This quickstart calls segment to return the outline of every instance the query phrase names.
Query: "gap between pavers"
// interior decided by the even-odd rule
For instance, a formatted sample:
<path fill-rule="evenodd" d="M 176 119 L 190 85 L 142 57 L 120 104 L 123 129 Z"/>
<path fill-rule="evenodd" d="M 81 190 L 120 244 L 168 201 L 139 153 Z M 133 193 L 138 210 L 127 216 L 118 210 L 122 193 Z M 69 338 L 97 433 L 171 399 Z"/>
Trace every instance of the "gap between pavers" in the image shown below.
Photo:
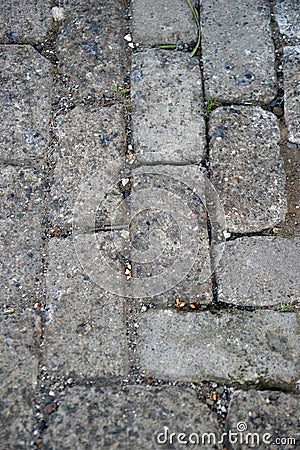
<path fill-rule="evenodd" d="M 194 441 L 199 437 L 202 450 L 216 448 L 213 442 L 218 440 L 220 434 L 216 418 L 206 405 L 200 402 L 193 391 L 175 387 L 161 387 L 128 386 L 122 389 L 86 387 L 74 387 L 59 397 L 60 407 L 49 419 L 48 427 L 44 434 L 41 449 L 46 449 L 50 445 L 53 450 L 66 450 L 71 448 L 75 450 L 89 450 L 103 448 L 118 448 L 126 450 L 130 448 L 147 450 L 160 449 L 164 447 L 177 449 L 182 448 L 184 439 L 188 442 L 190 438 Z M 211 433 L 211 445 L 207 433 Z"/>
<path fill-rule="evenodd" d="M 297 316 L 295 313 L 283 313 L 272 311 L 258 311 L 251 313 L 244 311 L 225 311 L 218 313 L 205 312 L 187 313 L 181 313 L 173 310 L 149 310 L 139 317 L 139 339 L 137 347 L 137 352 L 141 369 L 145 375 L 164 380 L 198 381 L 211 380 L 224 383 L 233 383 L 246 384 L 263 383 L 269 387 L 291 385 L 296 382 L 299 376 L 299 340 Z"/>

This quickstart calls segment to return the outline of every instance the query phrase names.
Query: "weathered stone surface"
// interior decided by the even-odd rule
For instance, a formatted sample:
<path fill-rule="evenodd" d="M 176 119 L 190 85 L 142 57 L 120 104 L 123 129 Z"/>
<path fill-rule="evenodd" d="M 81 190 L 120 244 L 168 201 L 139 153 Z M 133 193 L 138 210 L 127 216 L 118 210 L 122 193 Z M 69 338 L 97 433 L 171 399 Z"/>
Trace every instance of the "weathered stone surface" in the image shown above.
<path fill-rule="evenodd" d="M 300 38 L 300 25 L 299 4 L 298 0 L 276 0 L 275 5 L 275 16 L 281 33 L 285 35 L 290 38 Z"/>
<path fill-rule="evenodd" d="M 259 231 L 271 227 L 284 220 L 286 211 L 285 176 L 278 142 L 280 138 L 279 128 L 275 116 L 259 107 L 235 106 L 237 107 L 221 107 L 214 111 L 209 124 L 211 173 L 211 181 L 214 185 L 220 197 L 221 202 L 224 206 L 226 217 L 226 225 L 229 232 L 242 233 Z"/>
<path fill-rule="evenodd" d="M 196 42 L 197 38 L 197 27 L 190 8 L 185 0 L 167 0 L 163 2 L 154 2 L 151 0 L 133 0 L 131 4 L 132 6 L 132 19 L 133 41 L 144 46 L 151 46 L 154 44 L 174 44 Z"/>
<path fill-rule="evenodd" d="M 84 273 L 76 254 L 72 238 L 52 239 L 49 244 L 49 264 L 46 278 L 47 286 L 47 307 L 48 313 L 45 328 L 45 357 L 44 362 L 50 374 L 68 376 L 72 374 L 78 377 L 118 376 L 127 373 L 126 327 L 123 306 L 123 299 L 105 292 L 92 282 L 88 273 Z M 93 265 L 97 266 L 98 262 L 93 260 Z"/>
<path fill-rule="evenodd" d="M 87 213 L 93 211 L 101 223 L 110 223 L 111 217 L 107 211 L 118 202 L 122 202 L 123 197 L 118 187 L 119 174 L 124 162 L 123 158 L 125 141 L 124 125 L 121 113 L 121 109 L 117 106 L 102 109 L 97 107 L 89 108 L 78 106 L 68 114 L 57 119 L 57 129 L 59 148 L 55 155 L 56 164 L 54 170 L 50 197 L 51 201 L 50 220 L 59 225 L 71 224 L 75 204 L 79 195 Z"/>
<path fill-rule="evenodd" d="M 1 393 L 0 400 L 0 419 L 1 423 L 0 432 L 0 445 L 1 449 L 7 448 L 16 449 L 28 449 L 30 445 L 33 422 L 33 413 L 32 398 L 37 380 L 38 370 L 38 354 L 39 338 L 41 331 L 41 326 L 40 319 L 33 314 L 28 312 L 18 315 L 17 314 L 7 315 L 2 312 L 0 316 L 0 345 L 1 349 L 0 356 L 0 371 L 1 375 L 0 388 Z"/>
<path fill-rule="evenodd" d="M 201 3 L 202 49 L 204 73 L 204 83 L 206 95 L 220 101 L 233 102 L 257 101 L 266 103 L 272 100 L 275 95 L 275 58 L 270 26 L 270 14 L 269 5 L 258 0 L 242 0 L 221 6 L 219 0 L 203 0 Z"/>
<path fill-rule="evenodd" d="M 23 309 L 31 305 L 37 296 L 36 287 L 36 279 L 39 275 L 40 265 L 40 254 L 42 245 L 41 236 L 41 219 L 42 203 L 41 180 L 39 168 L 19 168 L 11 166 L 1 167 L 0 192 L 0 226 L 1 230 L 0 251 L 0 288 L 1 304 L 3 308 L 10 307 Z"/>
<path fill-rule="evenodd" d="M 195 302 L 206 303 L 212 299 L 212 294 L 210 277 L 211 273 L 209 246 L 205 205 L 205 178 L 198 166 L 190 166 L 176 167 L 167 165 L 151 167 L 143 166 L 133 171 L 132 181 L 133 185 L 130 197 L 131 216 L 132 220 L 130 225 L 132 246 L 130 258 L 133 270 L 133 278 L 131 282 L 133 296 L 139 298 L 151 297 L 157 303 L 167 301 L 173 303 L 176 298 L 189 303 Z"/>
<path fill-rule="evenodd" d="M 296 46 L 294 47 L 285 47 L 284 50 L 283 64 L 284 70 L 284 89 L 285 111 L 285 117 L 288 130 L 288 138 L 290 142 L 300 144 L 300 129 L 299 125 L 300 121 L 300 100 L 299 87 L 300 79 L 299 75 L 300 59 L 300 46 Z"/>
<path fill-rule="evenodd" d="M 268 382 L 270 386 L 295 382 L 300 375 L 297 366 L 299 359 L 299 336 L 297 332 L 297 318 L 295 313 L 283 313 L 271 311 L 257 311 L 253 313 L 235 311 L 213 314 L 209 312 L 187 313 L 180 313 L 169 310 L 150 310 L 141 316 L 139 323 L 139 337 L 138 352 L 141 368 L 146 374 L 161 379 L 190 381 L 209 380 L 244 383 L 249 382 Z"/>
<path fill-rule="evenodd" d="M 91 96 L 101 97 L 105 94 L 112 95 L 115 83 L 122 85 L 125 74 L 124 36 L 125 32 L 124 21 L 124 5 L 122 1 L 114 0 L 109 2 L 95 0 L 83 1 L 71 0 L 65 6 L 65 18 L 58 40 L 57 52 L 62 73 L 70 77 L 71 81 L 79 92 L 80 96 Z"/>
<path fill-rule="evenodd" d="M 155 49 L 133 54 L 131 79 L 132 127 L 133 143 L 138 161 L 144 163 L 196 163 L 201 161 L 205 154 L 205 127 L 204 120 L 201 115 L 203 111 L 203 103 L 201 93 L 201 77 L 198 62 L 187 54 L 177 53 Z"/>
<path fill-rule="evenodd" d="M 295 449 L 300 444 L 299 435 L 299 397 L 291 394 L 273 391 L 265 392 L 251 390 L 247 392 L 236 391 L 231 399 L 226 424 L 225 432 L 229 434 L 230 429 L 239 436 L 235 443 L 233 439 L 226 447 L 232 450 L 242 450 L 246 448 L 258 448 L 264 450 L 274 448 L 283 448 L 289 450 Z M 246 424 L 246 428 L 243 433 L 238 431 L 242 424 Z M 245 441 L 248 433 L 250 438 L 254 440 Z"/>
<path fill-rule="evenodd" d="M 300 265 L 299 257 L 300 245 L 300 238 L 288 239 L 273 237 L 247 237 L 227 242 L 225 251 L 219 267 L 217 267 L 216 276 L 218 287 L 218 296 L 219 300 L 230 303 L 242 305 L 261 306 L 282 304 L 300 301 L 300 285 L 299 281 Z"/>
<path fill-rule="evenodd" d="M 194 392 L 190 390 L 184 391 L 180 388 L 175 387 L 151 388 L 130 386 L 122 390 L 107 388 L 94 388 L 76 387 L 69 390 L 65 396 L 60 399 L 60 407 L 55 413 L 51 415 L 49 425 L 44 434 L 41 449 L 46 448 L 66 450 L 71 448 L 75 450 L 107 448 L 118 448 L 122 449 L 135 448 L 140 448 L 144 450 L 160 449 L 164 444 L 169 448 L 178 449 L 187 444 L 190 438 L 193 444 L 197 443 L 197 436 L 202 449 L 208 449 L 215 448 L 213 444 L 208 444 L 208 436 L 204 433 L 214 433 L 216 441 L 219 436 L 218 426 L 215 418 L 207 407 L 198 400 Z M 180 432 L 186 434 L 179 436 Z M 176 435 L 170 436 L 171 432 Z M 70 433 L 71 428 L 74 432 Z"/>
<path fill-rule="evenodd" d="M 35 157 L 40 156 L 46 151 L 49 140 L 49 121 L 51 109 L 51 91 L 52 85 L 51 64 L 30 46 L 10 45 L 3 45 L 0 49 L 1 70 L 0 77 L 2 88 L 0 92 L 0 102 L 2 113 L 0 128 L 0 157 L 10 159 Z"/>
<path fill-rule="evenodd" d="M 2 42 L 9 43 L 30 43 L 39 42 L 45 39 L 48 30 L 49 30 L 52 23 L 51 5 L 52 1 L 48 0 L 1 0 L 0 5 L 1 9 L 0 24 L 0 38 Z"/>

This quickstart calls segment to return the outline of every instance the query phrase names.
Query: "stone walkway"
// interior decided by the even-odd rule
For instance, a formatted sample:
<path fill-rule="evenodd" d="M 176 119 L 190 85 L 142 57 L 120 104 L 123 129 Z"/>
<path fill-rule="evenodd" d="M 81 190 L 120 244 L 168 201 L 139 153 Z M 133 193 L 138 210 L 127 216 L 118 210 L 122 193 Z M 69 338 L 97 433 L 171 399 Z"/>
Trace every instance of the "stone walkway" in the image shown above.
<path fill-rule="evenodd" d="M 0 32 L 2 119 L 0 125 L 1 263 L 0 450 L 43 449 L 47 450 L 195 448 L 208 449 L 296 449 L 300 446 L 299 409 L 299 182 L 300 110 L 299 106 L 300 10 L 298 0 L 253 0 L 189 2 L 185 0 L 42 0 L 3 1 Z M 197 50 L 198 24 L 201 29 L 201 44 Z"/>

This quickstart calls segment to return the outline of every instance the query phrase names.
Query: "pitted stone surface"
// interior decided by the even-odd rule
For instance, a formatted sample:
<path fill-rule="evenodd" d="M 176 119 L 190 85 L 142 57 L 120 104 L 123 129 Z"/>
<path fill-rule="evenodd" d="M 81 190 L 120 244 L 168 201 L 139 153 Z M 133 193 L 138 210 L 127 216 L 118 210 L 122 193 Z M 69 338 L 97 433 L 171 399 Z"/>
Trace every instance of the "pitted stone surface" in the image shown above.
<path fill-rule="evenodd" d="M 219 194 L 221 202 L 224 206 L 226 217 L 226 225 L 229 232 L 241 233 L 256 232 L 271 227 L 284 220 L 286 209 L 285 182 L 285 175 L 280 154 L 279 142 L 280 136 L 277 120 L 273 114 L 257 107 L 234 106 L 236 107 L 221 107 L 214 111 L 209 123 L 211 174 L 211 181 Z"/>
<path fill-rule="evenodd" d="M 236 311 L 213 314 L 209 312 L 183 313 L 170 310 L 150 310 L 140 316 L 139 325 L 139 336 L 138 351 L 141 369 L 149 376 L 160 379 L 189 381 L 214 380 L 224 382 L 239 382 L 237 383 L 267 381 L 269 386 L 296 382 L 299 375 L 297 364 L 299 359 L 299 336 L 297 332 L 298 323 L 296 313 L 283 313 L 271 311 L 257 311 L 253 313 Z"/>
<path fill-rule="evenodd" d="M 41 168 L 20 168 L 11 166 L 1 167 L 0 194 L 0 226 L 1 230 L 0 251 L 0 288 L 1 304 L 2 308 L 11 307 L 18 309 L 24 309 L 32 304 L 37 299 L 37 277 L 39 277 L 41 248 L 42 248 L 41 231 L 42 207 Z"/>
<path fill-rule="evenodd" d="M 46 277 L 47 289 L 47 321 L 45 327 L 45 357 L 44 362 L 49 373 L 57 376 L 61 374 L 67 377 L 71 374 L 78 377 L 119 376 L 127 374 L 127 354 L 126 331 L 123 299 L 105 292 L 96 285 L 83 270 L 76 254 L 72 238 L 64 239 L 51 239 L 49 245 L 49 264 Z M 97 261 L 93 261 L 96 266 Z"/>
<path fill-rule="evenodd" d="M 1 374 L 0 387 L 1 394 L 0 399 L 0 419 L 1 423 L 0 432 L 0 448 L 5 449 L 9 448 L 14 449 L 16 448 L 24 450 L 29 449 L 32 436 L 32 430 L 34 421 L 32 399 L 37 381 L 38 371 L 38 359 L 39 339 L 41 331 L 41 323 L 39 318 L 33 314 L 28 312 L 17 315 L 18 314 L 7 315 L 1 312 L 0 321 L 0 345 L 1 349 L 0 356 L 0 370 Z"/>
<path fill-rule="evenodd" d="M 9 43 L 31 43 L 40 42 L 46 38 L 47 32 L 50 28 L 52 23 L 51 4 L 51 0 L 1 0 L 0 3 L 1 14 L 0 19 L 0 37 L 2 42 Z"/>
<path fill-rule="evenodd" d="M 238 423 L 246 423 L 247 429 L 243 434 L 244 439 L 247 433 L 253 434 L 253 439 L 252 448 L 258 448 L 264 450 L 268 450 L 272 448 L 283 448 L 287 450 L 293 450 L 298 447 L 300 443 L 299 434 L 300 421 L 299 420 L 299 396 L 276 391 L 263 392 L 261 391 L 250 390 L 246 392 L 240 391 L 236 391 L 233 395 L 230 402 L 225 431 L 227 434 L 231 430 L 236 433 Z M 236 442 L 226 446 L 231 450 L 245 450 L 246 441 L 242 442 Z M 262 441 L 264 436 L 265 442 Z M 247 444 L 251 445 L 251 441 Z"/>
<path fill-rule="evenodd" d="M 57 51 L 60 65 L 60 72 L 68 76 L 74 89 L 78 91 L 80 97 L 95 96 L 100 98 L 104 95 L 112 95 L 115 83 L 122 85 L 125 73 L 124 46 L 124 38 L 125 31 L 123 6 L 121 1 L 115 0 L 109 2 L 94 0 L 85 1 L 71 0 L 65 5 L 65 19 L 62 25 L 62 29 L 58 39 Z"/>
<path fill-rule="evenodd" d="M 300 144 L 300 128 L 299 124 L 300 122 L 300 77 L 299 73 L 300 63 L 300 46 L 296 46 L 294 47 L 285 47 L 284 50 L 283 60 L 284 74 L 284 90 L 285 112 L 285 117 L 288 130 L 288 140 L 293 143 Z"/>
<path fill-rule="evenodd" d="M 132 127 L 133 142 L 137 159 L 140 163 L 181 163 L 186 164 L 200 162 L 205 155 L 205 125 L 203 117 L 203 104 L 201 92 L 201 76 L 198 62 L 187 54 L 152 49 L 133 54 L 131 79 Z"/>
<path fill-rule="evenodd" d="M 97 107 L 89 108 L 78 106 L 68 114 L 57 119 L 57 131 L 59 147 L 54 156 L 56 163 L 54 169 L 50 197 L 51 201 L 50 220 L 59 225 L 71 224 L 76 201 L 81 192 L 82 198 L 86 203 L 86 212 L 90 211 L 95 197 L 99 200 L 95 206 L 98 210 L 98 216 L 101 223 L 111 223 L 111 217 L 108 212 L 115 202 L 122 202 L 123 197 L 118 187 L 119 173 L 124 163 L 123 159 L 125 141 L 124 124 L 120 107 L 114 106 L 103 109 Z M 97 213 L 97 209 L 95 209 L 95 220 Z M 103 195 L 99 192 L 101 187 Z M 99 183 L 99 190 L 96 184 Z"/>
<path fill-rule="evenodd" d="M 140 387 L 129 386 L 122 390 L 107 388 L 96 388 L 74 387 L 59 399 L 60 407 L 50 418 L 48 427 L 43 436 L 42 449 L 66 450 L 71 448 L 75 450 L 95 450 L 101 448 L 116 448 L 120 449 L 139 448 L 144 450 L 161 449 L 165 444 L 166 448 L 180 449 L 184 445 L 182 441 L 189 441 L 190 436 L 195 445 L 196 433 L 199 437 L 199 443 L 204 450 L 215 448 L 212 444 L 208 444 L 208 437 L 203 435 L 209 432 L 215 434 L 215 440 L 219 438 L 218 425 L 215 418 L 207 406 L 200 402 L 193 391 L 175 387 Z M 173 437 L 170 444 L 170 433 L 176 433 Z M 181 435 L 178 442 L 178 434 L 184 432 L 185 436 Z M 91 428 L 94 432 L 91 440 Z M 71 428 L 74 432 L 70 433 Z"/>
<path fill-rule="evenodd" d="M 276 94 L 275 77 L 275 58 L 270 26 L 270 11 L 266 1 L 262 4 L 261 0 L 242 0 L 221 6 L 219 0 L 202 0 L 201 5 L 202 49 L 204 73 L 204 85 L 206 95 L 220 101 L 244 102 L 249 101 L 270 102 Z"/>
<path fill-rule="evenodd" d="M 276 237 L 245 237 L 237 240 L 227 242 L 224 254 L 216 271 L 216 278 L 218 286 L 218 297 L 220 301 L 241 305 L 261 306 L 274 305 L 300 301 L 300 285 L 299 281 L 300 265 L 299 257 L 300 247 L 300 238 L 288 239 Z"/>
<path fill-rule="evenodd" d="M 197 38 L 197 27 L 190 8 L 185 0 L 166 0 L 162 2 L 155 2 L 151 0 L 133 0 L 131 4 L 132 6 L 132 18 L 133 38 L 134 42 L 144 46 L 151 46 L 154 44 L 174 44 L 196 42 Z"/>
<path fill-rule="evenodd" d="M 211 271 L 205 202 L 205 177 L 197 166 L 190 166 L 176 167 L 169 165 L 163 166 L 158 165 L 154 167 L 142 166 L 132 172 L 132 188 L 130 198 L 131 215 L 132 219 L 130 228 L 132 248 L 130 258 L 133 270 L 132 289 L 134 296 L 138 298 L 152 297 L 151 301 L 157 303 L 174 302 L 176 298 L 189 303 L 195 302 L 204 303 L 210 302 L 212 298 L 211 280 L 210 279 Z"/>
<path fill-rule="evenodd" d="M 52 87 L 51 64 L 30 46 L 10 45 L 2 45 L 0 49 L 1 70 L 0 75 L 1 86 L 0 97 L 0 102 L 2 113 L 0 128 L 0 158 L 12 159 L 29 158 L 40 156 L 46 151 L 49 140 L 49 124 L 51 108 L 51 91 Z"/>
<path fill-rule="evenodd" d="M 281 33 L 285 35 L 290 38 L 300 38 L 300 23 L 299 4 L 298 0 L 276 0 L 275 5 L 275 16 Z"/>

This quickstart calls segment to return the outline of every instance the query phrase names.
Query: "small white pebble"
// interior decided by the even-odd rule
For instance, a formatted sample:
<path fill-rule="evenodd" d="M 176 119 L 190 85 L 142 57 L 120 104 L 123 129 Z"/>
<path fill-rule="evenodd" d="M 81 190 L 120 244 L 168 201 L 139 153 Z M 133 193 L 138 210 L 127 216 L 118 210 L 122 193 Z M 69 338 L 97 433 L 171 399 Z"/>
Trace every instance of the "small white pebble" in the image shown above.
<path fill-rule="evenodd" d="M 129 47 L 133 49 L 134 47 L 134 45 L 131 41 L 128 45 Z"/>
<path fill-rule="evenodd" d="M 132 38 L 130 34 L 128 34 L 124 36 L 124 38 L 127 42 L 131 42 L 132 40 Z"/>
<path fill-rule="evenodd" d="M 231 233 L 227 232 L 228 231 L 223 231 L 223 236 L 224 234 L 225 239 L 227 239 L 231 237 Z"/>
<path fill-rule="evenodd" d="M 121 181 L 122 186 L 126 186 L 129 182 L 129 179 L 127 178 L 123 178 Z"/>
<path fill-rule="evenodd" d="M 64 8 L 60 7 L 53 7 L 52 10 L 52 16 L 54 21 L 60 21 L 64 20 Z"/>

